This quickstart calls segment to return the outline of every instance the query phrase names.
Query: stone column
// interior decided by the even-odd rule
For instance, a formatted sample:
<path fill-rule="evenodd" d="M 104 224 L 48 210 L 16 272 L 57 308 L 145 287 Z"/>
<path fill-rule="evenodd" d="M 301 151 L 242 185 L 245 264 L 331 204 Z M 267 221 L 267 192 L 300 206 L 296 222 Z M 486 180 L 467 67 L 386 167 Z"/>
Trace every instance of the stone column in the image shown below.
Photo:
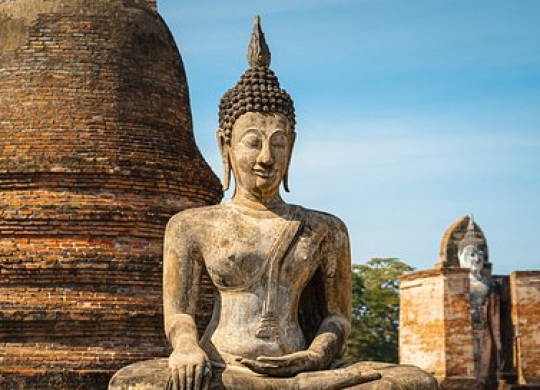
<path fill-rule="evenodd" d="M 418 272 L 400 277 L 400 298 L 401 302 L 400 321 L 400 363 L 417 365 L 437 377 L 443 389 L 477 389 L 477 383 L 474 377 L 474 345 L 470 309 L 469 270 L 458 268 L 442 268 Z"/>

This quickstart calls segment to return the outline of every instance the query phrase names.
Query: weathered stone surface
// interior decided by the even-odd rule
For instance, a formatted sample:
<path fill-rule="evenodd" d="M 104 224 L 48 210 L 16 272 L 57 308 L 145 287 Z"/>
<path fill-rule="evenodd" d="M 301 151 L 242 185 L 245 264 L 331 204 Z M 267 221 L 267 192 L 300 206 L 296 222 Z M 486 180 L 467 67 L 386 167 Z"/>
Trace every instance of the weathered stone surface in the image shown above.
<path fill-rule="evenodd" d="M 125 367 L 114 375 L 109 384 L 109 390 L 165 390 L 169 377 L 168 361 L 167 357 L 162 359 L 158 359 L 139 362 Z"/>
<path fill-rule="evenodd" d="M 413 362 L 435 375 L 444 389 L 464 389 L 475 388 L 487 390 L 496 387 L 496 376 L 497 352 L 500 348 L 499 296 L 491 275 L 491 266 L 486 268 L 488 249 L 484 234 L 477 224 L 468 217 L 462 217 L 445 232 L 441 244 L 441 256 L 436 268 L 407 275 L 400 278 L 400 361 L 404 363 Z M 429 296 L 429 304 L 425 303 Z"/>
<path fill-rule="evenodd" d="M 225 171 L 225 188 L 232 169 L 236 185 L 232 199 L 223 204 L 184 211 L 174 216 L 167 225 L 164 252 L 164 305 L 165 331 L 174 350 L 167 361 L 153 361 L 125 368 L 117 373 L 110 384 L 110 390 L 129 389 L 206 390 L 319 390 L 361 389 L 366 390 L 435 390 L 438 384 L 431 375 L 415 367 L 370 363 L 359 363 L 344 367 L 340 359 L 350 332 L 351 302 L 351 270 L 350 245 L 347 230 L 342 221 L 332 215 L 285 203 L 280 194 L 281 184 L 286 188 L 289 165 L 296 136 L 293 103 L 269 68 L 270 55 L 257 17 L 248 57 L 251 69 L 244 74 L 239 84 L 226 93 L 220 105 L 220 127 L 218 135 Z M 211 320 L 200 339 L 196 314 L 204 269 L 208 274 L 216 292 Z M 279 100 L 273 106 L 270 94 Z"/>
<path fill-rule="evenodd" d="M 454 269 L 433 269 L 405 275 L 400 278 L 400 362 L 418 365 L 438 378 L 458 377 L 473 378 L 474 374 L 474 347 L 470 309 L 470 290 L 469 271 L 465 269 L 456 268 Z"/>
<path fill-rule="evenodd" d="M 518 271 L 509 276 L 491 276 L 491 264 L 487 263 L 488 246 L 482 230 L 467 217 L 462 217 L 445 232 L 441 245 L 441 256 L 436 268 L 403 276 L 400 280 L 401 313 L 400 318 L 400 358 L 402 362 L 413 362 L 438 377 L 442 389 L 467 390 L 473 388 L 490 390 L 494 389 L 533 388 L 538 385 L 540 332 L 540 271 Z M 429 296 L 429 305 L 425 304 Z"/>
<path fill-rule="evenodd" d="M 221 195 L 220 183 L 204 161 L 194 142 L 188 92 L 182 60 L 170 32 L 152 7 L 156 3 L 143 0 L 0 0 L 0 379 L 7 389 L 29 388 L 94 389 L 104 388 L 109 376 L 120 367 L 139 360 L 169 355 L 170 349 L 163 335 L 161 276 L 162 242 L 166 222 L 174 214 L 184 209 L 219 202 Z"/>
<path fill-rule="evenodd" d="M 469 222 L 472 219 L 468 216 L 463 216 L 453 223 L 445 232 L 441 241 L 440 247 L 439 260 L 435 266 L 435 268 L 460 268 L 458 253 L 459 251 L 459 246 L 466 234 Z M 473 230 L 475 234 L 482 239 L 480 246 L 484 254 L 485 259 L 484 263 L 483 274 L 491 275 L 492 266 L 489 260 L 489 250 L 486 238 L 481 228 L 477 224 L 473 224 Z"/>
<path fill-rule="evenodd" d="M 517 271 L 510 274 L 510 282 L 512 298 L 512 321 L 515 331 L 515 360 L 517 368 L 519 384 L 523 384 L 540 386 L 540 271 Z"/>
<path fill-rule="evenodd" d="M 488 390 L 497 386 L 497 373 L 501 355 L 500 316 L 500 288 L 496 283 L 489 271 L 484 270 L 487 253 L 487 244 L 483 235 L 479 233 L 479 228 L 475 229 L 475 223 L 471 217 L 468 223 L 467 231 L 458 245 L 458 255 L 460 267 L 469 269 L 471 313 L 474 344 L 474 354 L 475 370 L 474 375 L 482 389 Z"/>
<path fill-rule="evenodd" d="M 367 383 L 346 388 L 348 390 L 422 390 L 428 388 L 434 388 L 434 379 L 421 370 L 414 366 L 398 365 L 370 362 L 364 362 L 357 365 L 358 369 L 365 372 L 376 371 L 382 375 L 382 379 Z M 109 386 L 109 390 L 165 390 L 168 382 L 169 373 L 167 359 L 157 359 L 153 360 L 136 363 L 126 367 L 114 375 Z M 330 387 L 320 387 L 321 390 L 330 390 Z M 233 390 L 236 388 L 226 388 L 224 390 Z M 281 390 L 280 386 L 271 388 Z M 222 388 L 219 383 L 215 388 Z M 319 389 L 319 387 L 310 387 L 314 389 Z"/>

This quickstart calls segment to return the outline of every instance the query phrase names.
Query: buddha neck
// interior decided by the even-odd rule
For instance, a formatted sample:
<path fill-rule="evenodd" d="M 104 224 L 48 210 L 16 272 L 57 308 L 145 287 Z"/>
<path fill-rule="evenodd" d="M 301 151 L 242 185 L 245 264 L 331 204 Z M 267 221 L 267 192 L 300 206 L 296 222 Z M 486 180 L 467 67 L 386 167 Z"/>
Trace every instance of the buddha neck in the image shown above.
<path fill-rule="evenodd" d="M 280 196 L 279 194 L 270 198 L 258 199 L 254 197 L 248 197 L 241 195 L 243 194 L 236 193 L 229 203 L 232 207 L 244 213 L 254 216 L 263 218 L 272 217 L 278 217 L 287 209 L 287 205 Z"/>
<path fill-rule="evenodd" d="M 470 272 L 469 276 L 471 280 L 473 280 L 482 281 L 483 279 L 482 275 L 480 273 L 476 273 Z"/>

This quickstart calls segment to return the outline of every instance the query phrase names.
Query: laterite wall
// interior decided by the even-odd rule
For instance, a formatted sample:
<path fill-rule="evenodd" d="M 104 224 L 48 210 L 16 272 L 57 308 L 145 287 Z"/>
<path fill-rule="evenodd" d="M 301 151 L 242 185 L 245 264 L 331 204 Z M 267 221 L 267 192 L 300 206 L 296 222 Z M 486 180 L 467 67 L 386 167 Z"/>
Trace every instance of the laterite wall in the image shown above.
<path fill-rule="evenodd" d="M 105 389 L 109 376 L 117 369 L 131 362 L 168 354 L 168 346 L 163 335 L 161 302 L 162 242 L 165 224 L 172 215 L 183 209 L 220 202 L 222 194 L 219 182 L 202 157 L 194 142 L 187 84 L 181 58 L 169 31 L 155 10 L 155 1 L 117 0 L 0 0 L 0 389 Z"/>
<path fill-rule="evenodd" d="M 512 309 L 512 323 L 514 331 L 515 343 L 515 352 L 514 361 L 517 368 L 519 383 L 525 385 L 534 385 L 540 387 L 540 271 L 516 271 L 511 273 L 510 278 L 510 286 L 513 304 Z"/>
<path fill-rule="evenodd" d="M 474 350 L 469 295 L 469 271 L 461 268 L 442 268 L 422 271 L 400 276 L 400 363 L 416 365 L 431 373 L 439 380 L 442 389 L 448 390 L 459 389 L 476 390 L 477 386 L 474 377 Z"/>

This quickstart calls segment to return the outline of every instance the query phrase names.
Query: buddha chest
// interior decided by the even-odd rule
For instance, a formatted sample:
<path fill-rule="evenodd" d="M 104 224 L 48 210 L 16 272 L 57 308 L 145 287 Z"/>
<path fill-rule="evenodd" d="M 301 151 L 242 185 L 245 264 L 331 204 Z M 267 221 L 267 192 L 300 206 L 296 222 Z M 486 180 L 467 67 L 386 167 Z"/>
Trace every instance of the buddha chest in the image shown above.
<path fill-rule="evenodd" d="M 249 215 L 233 214 L 227 221 L 228 227 L 226 231 L 221 230 L 214 235 L 215 241 L 211 243 L 203 243 L 202 254 L 209 276 L 217 287 L 221 290 L 247 290 L 253 287 L 266 285 L 271 262 L 278 263 L 280 288 L 290 289 L 296 286 L 301 287 L 306 284 L 318 267 L 320 259 L 317 255 L 322 236 L 318 230 L 306 224 L 300 227 L 296 235 L 281 242 L 277 242 L 283 239 L 283 232 L 291 222 L 281 217 L 263 218 Z M 282 255 L 270 260 L 279 245 L 284 246 Z"/>

